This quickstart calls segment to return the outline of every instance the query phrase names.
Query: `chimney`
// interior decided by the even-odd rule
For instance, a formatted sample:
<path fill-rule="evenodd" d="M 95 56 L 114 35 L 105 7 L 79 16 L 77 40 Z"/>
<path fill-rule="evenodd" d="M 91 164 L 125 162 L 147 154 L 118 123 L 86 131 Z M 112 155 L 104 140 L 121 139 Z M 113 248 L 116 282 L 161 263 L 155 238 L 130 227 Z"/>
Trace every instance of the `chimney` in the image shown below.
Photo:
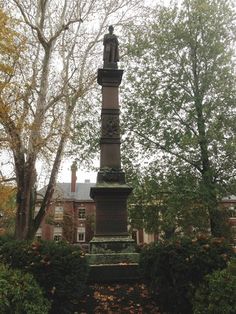
<path fill-rule="evenodd" d="M 71 192 L 74 192 L 72 193 L 76 192 L 76 184 L 77 176 L 76 178 L 77 165 L 76 161 L 74 161 L 71 166 Z"/>

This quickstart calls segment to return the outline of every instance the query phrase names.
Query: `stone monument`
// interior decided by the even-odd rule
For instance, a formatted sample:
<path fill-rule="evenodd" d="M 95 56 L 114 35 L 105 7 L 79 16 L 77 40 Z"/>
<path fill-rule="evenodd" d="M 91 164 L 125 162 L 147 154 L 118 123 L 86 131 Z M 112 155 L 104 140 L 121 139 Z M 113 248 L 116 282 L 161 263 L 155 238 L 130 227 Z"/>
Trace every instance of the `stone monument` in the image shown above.
<path fill-rule="evenodd" d="M 100 169 L 97 175 L 97 181 L 96 186 L 91 188 L 90 194 L 96 204 L 96 211 L 95 234 L 90 243 L 90 249 L 89 260 L 91 272 L 95 277 L 106 280 L 116 280 L 134 277 L 138 274 L 135 273 L 139 255 L 135 251 L 135 243 L 128 233 L 127 226 L 127 198 L 133 189 L 126 184 L 125 175 L 121 167 L 120 140 L 120 131 L 119 116 L 120 112 L 119 105 L 119 86 L 122 80 L 123 70 L 118 69 L 119 54 L 118 41 L 117 37 L 113 32 L 114 28 L 110 25 L 109 33 L 104 36 L 103 68 L 98 69 L 97 81 L 102 87 L 102 105 L 101 118 L 102 124 L 101 128 L 100 151 Z"/>

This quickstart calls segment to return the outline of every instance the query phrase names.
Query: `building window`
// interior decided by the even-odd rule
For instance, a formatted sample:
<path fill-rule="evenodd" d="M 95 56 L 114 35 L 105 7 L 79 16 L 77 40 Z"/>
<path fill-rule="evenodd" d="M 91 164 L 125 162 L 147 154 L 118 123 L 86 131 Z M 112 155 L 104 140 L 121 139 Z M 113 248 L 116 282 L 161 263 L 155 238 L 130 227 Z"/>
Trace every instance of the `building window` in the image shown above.
<path fill-rule="evenodd" d="M 62 227 L 54 227 L 53 237 L 54 241 L 61 241 L 62 239 Z"/>
<path fill-rule="evenodd" d="M 234 225 L 230 228 L 232 228 L 231 231 L 232 229 L 232 234 L 235 242 L 236 240 L 236 225 Z"/>
<path fill-rule="evenodd" d="M 85 208 L 79 208 L 78 211 L 78 218 L 81 219 L 85 219 L 86 218 L 85 213 Z"/>
<path fill-rule="evenodd" d="M 138 244 L 138 230 L 133 230 L 132 233 L 132 239 L 136 242 L 134 243 Z"/>
<path fill-rule="evenodd" d="M 54 241 L 56 241 L 57 242 L 62 240 L 62 236 L 60 235 L 54 235 Z"/>
<path fill-rule="evenodd" d="M 64 210 L 62 206 L 56 206 L 55 208 L 54 219 L 57 220 L 63 220 L 63 214 Z"/>
<path fill-rule="evenodd" d="M 231 206 L 228 208 L 230 215 L 231 218 L 236 218 L 236 206 Z"/>
<path fill-rule="evenodd" d="M 78 242 L 84 242 L 85 240 L 85 234 L 83 233 L 78 233 Z"/>
<path fill-rule="evenodd" d="M 77 230 L 77 242 L 85 242 L 85 227 L 78 227 Z"/>
<path fill-rule="evenodd" d="M 35 238 L 38 240 L 42 239 L 42 229 L 43 228 L 39 227 L 35 235 Z"/>

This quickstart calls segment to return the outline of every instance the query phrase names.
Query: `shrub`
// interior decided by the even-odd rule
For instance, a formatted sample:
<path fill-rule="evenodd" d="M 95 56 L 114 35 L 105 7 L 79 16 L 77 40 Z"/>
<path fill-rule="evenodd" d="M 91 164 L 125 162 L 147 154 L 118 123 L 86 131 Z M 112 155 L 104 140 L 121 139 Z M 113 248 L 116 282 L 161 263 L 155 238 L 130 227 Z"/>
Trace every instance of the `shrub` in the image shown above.
<path fill-rule="evenodd" d="M 236 274 L 231 273 L 229 269 L 225 269 L 223 270 L 214 272 L 211 274 L 206 276 L 204 281 L 197 290 L 195 296 L 193 304 L 194 314 L 206 314 L 204 313 L 213 314 L 236 314 Z"/>
<path fill-rule="evenodd" d="M 0 246 L 4 245 L 6 242 L 11 241 L 14 239 L 12 235 L 6 234 L 4 234 L 0 236 Z"/>
<path fill-rule="evenodd" d="M 58 243 L 47 241 L 25 242 L 27 241 L 11 241 L 4 244 L 0 249 L 0 256 L 4 262 L 9 264 L 11 267 L 21 269 L 22 271 L 32 273 L 39 284 L 44 290 L 47 297 L 52 303 L 52 313 L 72 313 L 73 305 L 77 302 L 85 287 L 88 273 L 88 265 L 80 248 L 62 242 Z"/>
<path fill-rule="evenodd" d="M 204 276 L 216 270 L 225 268 L 229 259 L 233 253 L 231 247 L 222 239 L 210 239 L 202 236 L 195 239 L 182 238 L 178 240 L 174 240 L 162 243 L 158 242 L 148 246 L 142 250 L 140 258 L 140 266 L 145 278 L 148 280 L 151 289 L 159 304 L 161 311 L 169 313 L 192 313 L 192 300 L 196 289 L 202 280 Z"/>
<path fill-rule="evenodd" d="M 24 274 L 18 270 L 13 270 L 8 268 L 2 264 L 0 264 L 0 313 L 5 314 L 44 314 L 48 313 L 50 308 L 50 304 L 48 300 L 43 297 L 42 291 L 39 287 L 32 275 L 28 274 Z"/>

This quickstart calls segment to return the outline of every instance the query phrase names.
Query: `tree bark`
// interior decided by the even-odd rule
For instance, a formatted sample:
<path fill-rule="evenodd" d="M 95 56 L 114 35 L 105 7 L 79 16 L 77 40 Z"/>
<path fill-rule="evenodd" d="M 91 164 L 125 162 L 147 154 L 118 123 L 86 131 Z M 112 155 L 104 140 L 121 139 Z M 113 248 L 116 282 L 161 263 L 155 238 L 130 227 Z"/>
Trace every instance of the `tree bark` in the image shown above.
<path fill-rule="evenodd" d="M 45 114 L 46 102 L 46 97 L 48 89 L 48 83 L 49 69 L 51 53 L 52 42 L 51 45 L 45 46 L 45 52 L 43 62 L 42 75 L 41 77 L 39 94 L 35 116 L 32 126 L 31 134 L 29 139 L 28 150 L 28 154 L 26 162 L 22 163 L 22 162 L 17 163 L 15 158 L 15 164 L 17 175 L 18 180 L 17 181 L 17 216 L 15 230 L 15 238 L 19 240 L 27 239 L 30 233 L 32 222 L 32 218 L 34 205 L 33 203 L 35 191 L 36 179 L 36 172 L 35 167 L 37 156 L 42 144 L 40 143 L 41 135 L 41 129 Z M 20 152 L 17 153 L 20 155 Z"/>

